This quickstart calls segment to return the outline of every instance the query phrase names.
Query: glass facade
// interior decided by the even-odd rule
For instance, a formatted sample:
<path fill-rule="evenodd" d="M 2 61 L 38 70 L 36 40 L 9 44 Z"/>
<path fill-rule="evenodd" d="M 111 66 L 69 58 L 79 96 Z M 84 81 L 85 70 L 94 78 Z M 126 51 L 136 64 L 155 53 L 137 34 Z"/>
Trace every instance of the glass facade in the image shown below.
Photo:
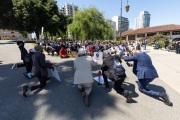
<path fill-rule="evenodd" d="M 139 17 L 135 19 L 135 29 L 143 28 L 151 26 L 150 25 L 150 16 L 149 12 L 145 11 L 144 11 L 140 12 L 140 13 Z"/>
<path fill-rule="evenodd" d="M 129 28 L 129 22 L 128 18 L 122 17 L 119 16 L 118 25 L 118 32 L 121 33 L 128 30 Z"/>

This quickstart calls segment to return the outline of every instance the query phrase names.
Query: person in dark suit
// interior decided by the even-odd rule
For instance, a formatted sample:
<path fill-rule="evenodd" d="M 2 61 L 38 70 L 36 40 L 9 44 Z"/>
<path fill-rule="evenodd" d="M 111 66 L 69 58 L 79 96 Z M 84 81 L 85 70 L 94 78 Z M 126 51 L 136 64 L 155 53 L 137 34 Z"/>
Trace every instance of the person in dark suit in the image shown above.
<path fill-rule="evenodd" d="M 121 74 L 117 74 L 116 70 L 114 68 L 114 61 L 116 60 L 120 62 L 121 64 L 121 59 L 120 61 L 119 57 L 117 57 L 111 56 L 110 52 L 108 50 L 104 50 L 103 52 L 104 60 L 103 58 L 103 63 L 101 67 L 103 79 L 104 79 L 104 83 L 106 88 L 109 88 L 108 79 L 108 78 L 113 81 L 114 81 L 114 87 L 115 91 L 121 95 L 124 95 L 122 96 L 126 97 L 126 102 L 129 103 L 132 101 L 132 97 L 129 91 L 124 89 L 123 87 L 122 89 L 122 85 L 126 77 L 126 74 L 124 70 Z"/>
<path fill-rule="evenodd" d="M 45 56 L 42 52 L 42 47 L 40 45 L 36 45 L 34 48 L 36 51 L 32 57 L 33 64 L 32 71 L 33 75 L 35 75 L 39 80 L 40 84 L 31 86 L 27 85 L 23 86 L 22 89 L 22 93 L 24 97 L 28 97 L 27 96 L 26 94 L 28 90 L 32 90 L 31 91 L 35 90 L 39 88 L 42 88 L 46 86 L 46 82 L 48 78 L 48 73 L 47 68 L 52 69 L 54 68 L 53 64 L 47 63 L 45 61 Z"/>
<path fill-rule="evenodd" d="M 138 46 L 137 45 L 136 50 L 133 56 L 125 56 L 127 55 L 123 56 L 123 57 L 125 61 L 134 61 L 133 69 L 133 73 L 137 76 L 138 80 L 138 85 L 139 91 L 153 97 L 157 98 L 161 98 L 163 99 L 165 104 L 167 105 L 171 105 L 173 103 L 171 103 L 169 98 L 166 92 L 165 92 L 162 93 L 158 92 L 148 89 L 148 87 L 147 87 L 149 83 L 153 81 L 154 79 L 158 77 L 157 71 L 156 70 L 152 63 L 150 56 L 145 53 L 146 52 L 141 52 L 140 50 L 140 46 Z"/>

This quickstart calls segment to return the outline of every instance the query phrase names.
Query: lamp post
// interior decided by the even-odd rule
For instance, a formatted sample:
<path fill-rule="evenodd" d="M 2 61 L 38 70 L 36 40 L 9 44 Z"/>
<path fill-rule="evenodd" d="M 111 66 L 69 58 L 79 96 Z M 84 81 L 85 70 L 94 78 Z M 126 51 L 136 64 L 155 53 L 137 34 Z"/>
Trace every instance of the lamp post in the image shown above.
<path fill-rule="evenodd" d="M 122 39 L 121 33 L 122 21 L 122 0 L 121 0 L 121 4 L 120 13 L 120 27 L 119 31 L 120 37 L 120 42 Z M 127 0 L 127 4 L 125 8 L 126 10 L 126 12 L 128 12 L 130 7 L 128 4 L 128 0 Z"/>

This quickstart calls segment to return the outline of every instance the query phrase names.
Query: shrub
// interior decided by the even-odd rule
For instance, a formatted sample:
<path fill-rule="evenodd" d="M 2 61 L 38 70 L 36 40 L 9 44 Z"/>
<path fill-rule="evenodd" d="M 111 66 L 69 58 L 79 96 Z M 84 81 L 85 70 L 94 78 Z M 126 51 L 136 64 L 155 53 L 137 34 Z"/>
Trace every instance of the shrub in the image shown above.
<path fill-rule="evenodd" d="M 157 42 L 162 46 L 160 47 L 164 47 L 164 42 L 167 40 L 169 40 L 169 37 L 166 36 L 161 34 L 156 34 L 158 35 L 151 36 L 149 39 L 149 43 L 147 44 L 151 44 L 155 39 L 156 44 Z"/>

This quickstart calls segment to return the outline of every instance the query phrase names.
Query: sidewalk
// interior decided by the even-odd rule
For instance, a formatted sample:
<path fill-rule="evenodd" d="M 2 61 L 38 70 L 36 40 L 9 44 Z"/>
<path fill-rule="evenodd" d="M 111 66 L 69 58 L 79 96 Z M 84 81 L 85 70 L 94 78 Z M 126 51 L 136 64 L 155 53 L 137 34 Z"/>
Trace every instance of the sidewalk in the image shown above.
<path fill-rule="evenodd" d="M 171 52 L 160 50 L 155 50 L 151 47 L 147 47 L 147 50 L 145 52 L 150 55 L 152 60 L 153 64 L 155 67 L 159 75 L 159 78 L 162 80 L 172 88 L 180 94 L 180 61 L 179 63 L 180 59 L 180 55 L 177 54 L 173 52 Z"/>

